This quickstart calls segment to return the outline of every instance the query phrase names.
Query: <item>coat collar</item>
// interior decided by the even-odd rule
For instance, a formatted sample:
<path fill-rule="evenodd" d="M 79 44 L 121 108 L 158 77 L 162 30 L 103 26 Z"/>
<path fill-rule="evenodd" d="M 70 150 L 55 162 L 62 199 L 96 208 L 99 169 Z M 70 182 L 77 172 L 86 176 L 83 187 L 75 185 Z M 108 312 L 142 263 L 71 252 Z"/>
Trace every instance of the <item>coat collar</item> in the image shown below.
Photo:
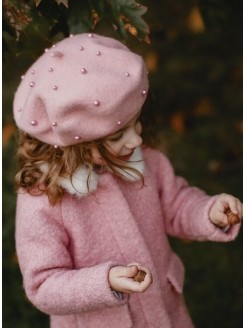
<path fill-rule="evenodd" d="M 80 197 L 86 196 L 89 192 L 93 192 L 97 190 L 98 183 L 99 181 L 100 175 L 93 170 L 88 181 L 89 169 L 83 166 L 82 166 L 70 177 L 72 178 L 66 177 L 61 177 L 58 182 L 61 187 L 65 189 L 68 193 Z M 132 155 L 129 160 L 128 166 L 137 170 L 142 174 L 144 173 L 144 164 L 142 151 L 140 147 L 137 147 Z M 131 181 L 139 181 L 139 176 L 135 174 L 130 171 L 118 169 L 117 170 L 126 180 Z M 43 163 L 40 167 L 41 171 L 45 173 L 48 169 L 48 163 Z"/>

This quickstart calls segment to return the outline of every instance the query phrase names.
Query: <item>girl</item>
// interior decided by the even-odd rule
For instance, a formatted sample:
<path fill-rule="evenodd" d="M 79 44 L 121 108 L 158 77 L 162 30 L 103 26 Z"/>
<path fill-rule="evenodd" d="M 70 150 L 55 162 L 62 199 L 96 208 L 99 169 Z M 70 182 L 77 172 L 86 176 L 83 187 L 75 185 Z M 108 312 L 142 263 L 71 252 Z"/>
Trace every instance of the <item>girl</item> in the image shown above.
<path fill-rule="evenodd" d="M 184 278 L 184 268 L 180 258 L 171 250 L 167 235 L 196 240 L 231 241 L 237 236 L 240 225 L 229 225 L 225 212 L 230 210 L 238 220 L 242 218 L 242 203 L 234 197 L 226 194 L 210 197 L 197 188 L 188 186 L 185 180 L 176 176 L 168 159 L 158 151 L 142 145 L 140 114 L 148 92 L 148 82 L 146 70 L 142 59 L 116 40 L 92 34 L 81 34 L 65 39 L 47 50 L 26 73 L 16 93 L 14 103 L 14 117 L 20 132 L 18 155 L 21 167 L 15 179 L 19 188 L 16 217 L 16 247 L 26 293 L 31 302 L 42 311 L 50 315 L 52 328 L 105 327 L 191 328 L 193 324 L 187 312 L 182 294 Z M 140 270 L 144 272 L 142 281 L 134 279 Z"/>

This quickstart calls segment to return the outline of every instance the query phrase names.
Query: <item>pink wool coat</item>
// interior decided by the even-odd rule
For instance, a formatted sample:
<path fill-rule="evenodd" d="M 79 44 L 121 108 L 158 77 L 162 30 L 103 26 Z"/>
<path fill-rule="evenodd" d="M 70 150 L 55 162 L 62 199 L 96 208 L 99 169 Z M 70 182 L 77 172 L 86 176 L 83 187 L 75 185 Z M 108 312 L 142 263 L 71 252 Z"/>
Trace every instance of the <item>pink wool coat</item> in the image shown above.
<path fill-rule="evenodd" d="M 51 315 L 51 328 L 91 328 L 106 327 L 131 328 L 191 328 L 193 325 L 185 306 L 182 293 L 184 280 L 184 268 L 180 258 L 171 250 L 167 235 L 196 240 L 227 241 L 233 240 L 238 233 L 239 225 L 231 227 L 227 234 L 210 222 L 208 215 L 211 206 L 215 200 L 196 188 L 188 186 L 184 179 L 175 176 L 173 169 L 167 158 L 158 151 L 146 148 L 143 152 L 145 165 L 144 170 L 145 185 L 142 189 L 139 181 L 129 182 L 106 171 L 94 177 L 94 191 L 91 196 L 83 194 L 79 188 L 84 184 L 82 169 L 72 182 L 64 179 L 60 182 L 67 191 L 61 203 L 51 207 L 45 195 L 33 196 L 20 191 L 18 198 L 16 220 L 16 244 L 19 261 L 24 280 L 24 288 L 29 299 L 40 310 Z M 141 294 L 124 295 L 122 300 L 117 299 L 111 291 L 108 280 L 108 274 L 111 267 L 117 265 L 125 265 L 132 262 L 137 262 L 149 267 L 153 275 L 153 283 L 145 293 Z M 139 148 L 136 153 L 141 156 Z"/>

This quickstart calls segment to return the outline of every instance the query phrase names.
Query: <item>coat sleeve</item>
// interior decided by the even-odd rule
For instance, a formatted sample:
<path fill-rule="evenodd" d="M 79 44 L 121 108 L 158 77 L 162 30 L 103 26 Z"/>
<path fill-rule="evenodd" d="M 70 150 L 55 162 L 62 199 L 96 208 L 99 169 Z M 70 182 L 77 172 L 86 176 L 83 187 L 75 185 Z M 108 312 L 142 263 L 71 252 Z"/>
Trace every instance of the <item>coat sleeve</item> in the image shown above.
<path fill-rule="evenodd" d="M 49 205 L 46 195 L 38 196 L 31 196 L 27 194 L 21 193 L 18 196 L 16 218 L 16 247 L 20 268 L 23 276 L 24 288 L 29 299 L 37 308 L 46 313 L 52 315 L 62 315 L 80 313 L 110 307 L 123 305 L 128 301 L 125 297 L 121 300 L 117 299 L 112 292 L 108 280 L 108 273 L 111 267 L 117 264 L 112 262 L 100 263 L 94 266 L 78 269 L 74 269 L 72 257 L 69 251 L 69 238 L 62 223 L 60 209 L 60 205 L 54 206 Z"/>
<path fill-rule="evenodd" d="M 170 162 L 163 154 L 159 153 L 157 176 L 157 182 L 159 185 L 159 190 L 165 221 L 166 229 L 168 234 L 176 237 L 204 241 L 221 241 L 225 242 L 235 239 L 240 228 L 240 224 L 232 226 L 226 233 L 221 229 L 217 227 L 210 221 L 209 216 L 210 209 L 214 202 L 217 196 L 210 197 L 203 191 L 195 187 L 190 187 L 184 178 L 176 176 L 173 168 Z"/>

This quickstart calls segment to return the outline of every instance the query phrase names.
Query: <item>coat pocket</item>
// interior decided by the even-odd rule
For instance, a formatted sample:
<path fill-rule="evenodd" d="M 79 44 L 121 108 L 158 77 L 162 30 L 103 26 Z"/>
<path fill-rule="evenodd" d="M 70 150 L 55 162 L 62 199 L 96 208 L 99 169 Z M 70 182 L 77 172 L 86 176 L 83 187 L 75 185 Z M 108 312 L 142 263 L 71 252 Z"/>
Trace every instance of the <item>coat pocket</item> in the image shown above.
<path fill-rule="evenodd" d="M 167 279 L 177 293 L 181 294 L 183 291 L 184 279 L 185 271 L 184 266 L 182 262 L 178 256 L 174 253 L 173 253 L 170 261 L 167 273 Z"/>

